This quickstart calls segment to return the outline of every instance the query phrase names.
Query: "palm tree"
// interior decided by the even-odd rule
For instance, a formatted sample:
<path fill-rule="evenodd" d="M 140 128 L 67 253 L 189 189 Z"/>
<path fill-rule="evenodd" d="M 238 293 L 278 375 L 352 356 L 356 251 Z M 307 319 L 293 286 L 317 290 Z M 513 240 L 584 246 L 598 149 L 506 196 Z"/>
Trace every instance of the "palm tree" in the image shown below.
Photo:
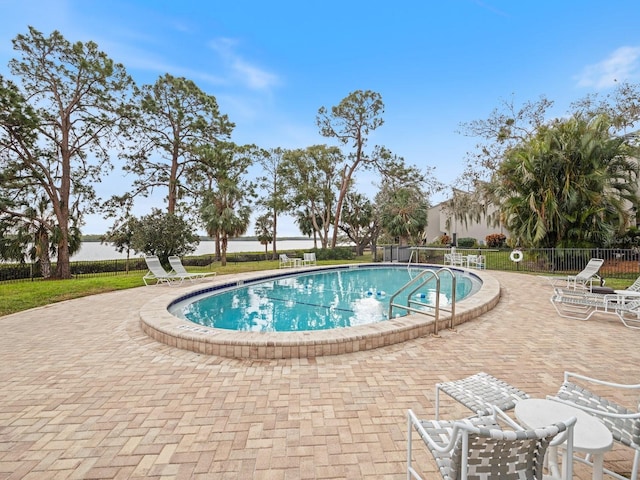
<path fill-rule="evenodd" d="M 258 240 L 261 244 L 265 246 L 265 258 L 268 258 L 268 244 L 274 241 L 273 228 L 273 218 L 269 212 L 260 216 L 256 220 L 255 228 L 254 230 Z"/>
<path fill-rule="evenodd" d="M 228 244 L 228 238 L 238 237 L 246 233 L 250 223 L 251 209 L 249 205 L 245 203 L 246 199 L 246 192 L 236 183 L 229 179 L 219 182 L 219 188 L 217 192 L 209 192 L 206 200 L 201 209 L 201 217 L 204 223 L 208 235 L 220 240 L 221 258 L 221 266 L 226 266 L 226 255 Z"/>
<path fill-rule="evenodd" d="M 399 237 L 400 241 L 400 245 L 405 245 L 411 241 L 417 242 L 417 240 L 427 225 L 427 220 L 429 204 L 424 195 L 419 189 L 412 187 L 402 187 L 398 189 L 379 194 L 378 200 L 385 199 L 381 207 L 381 226 L 393 237 Z"/>
<path fill-rule="evenodd" d="M 509 151 L 488 188 L 493 199 L 499 206 L 499 214 L 506 227 L 521 245 L 542 248 L 605 246 L 611 241 L 615 232 L 622 232 L 629 224 L 631 207 L 637 206 L 638 149 L 630 143 L 628 138 L 610 136 L 611 123 L 608 117 L 600 115 L 589 118 L 577 116 L 540 129 L 537 136 Z"/>
<path fill-rule="evenodd" d="M 222 265 L 226 265 L 226 254 L 228 238 L 239 236 L 245 233 L 248 228 L 251 213 L 249 204 L 255 195 L 255 184 L 244 179 L 248 169 L 252 164 L 255 153 L 255 147 L 251 145 L 239 146 L 229 142 L 219 142 L 213 145 L 206 145 L 198 149 L 198 157 L 199 167 L 191 172 L 190 181 L 196 186 L 194 190 L 201 192 L 200 215 L 208 235 L 215 239 L 216 258 L 220 258 Z"/>
<path fill-rule="evenodd" d="M 320 214 L 320 218 L 315 218 L 315 224 L 312 215 L 311 210 L 307 207 L 305 207 L 304 210 L 298 210 L 295 214 L 295 222 L 299 229 L 302 234 L 310 238 L 313 237 L 314 249 L 318 249 L 318 233 L 314 226 L 321 224 L 322 220 L 325 216 Z"/>
<path fill-rule="evenodd" d="M 40 271 L 43 278 L 49 278 L 53 275 L 51 257 L 57 253 L 58 242 L 62 233 L 51 207 L 51 202 L 46 195 L 31 197 L 32 203 L 28 204 L 15 205 L 11 215 L 0 218 L 0 258 L 24 261 L 26 257 L 33 262 L 38 262 L 40 266 Z M 68 251 L 70 256 L 77 252 L 81 245 L 81 234 L 72 217 L 68 229 Z"/>

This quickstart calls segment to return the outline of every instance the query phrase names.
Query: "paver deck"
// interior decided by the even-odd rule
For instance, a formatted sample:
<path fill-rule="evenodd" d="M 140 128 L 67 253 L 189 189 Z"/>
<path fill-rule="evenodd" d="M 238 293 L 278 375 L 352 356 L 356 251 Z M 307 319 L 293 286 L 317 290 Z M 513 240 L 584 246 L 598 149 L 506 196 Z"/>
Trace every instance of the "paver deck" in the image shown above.
<path fill-rule="evenodd" d="M 625 328 L 614 316 L 596 316 L 585 322 L 560 318 L 549 302 L 550 284 L 538 276 L 490 271 L 502 285 L 502 297 L 496 309 L 437 338 L 429 336 L 375 350 L 307 359 L 263 360 L 239 360 L 204 355 L 169 347 L 146 336 L 139 326 L 139 308 L 155 296 L 164 295 L 169 287 L 144 287 L 65 302 L 0 318 L 0 479 L 307 479 L 406 479 L 406 411 L 409 407 L 422 417 L 434 417 L 435 383 L 457 379 L 483 370 L 539 397 L 556 392 L 567 369 L 623 383 L 640 383 L 640 332 Z M 624 473 L 630 470 L 632 451 L 616 447 L 606 458 L 606 465 Z M 441 416 L 454 417 L 469 413 L 455 403 L 442 401 Z M 586 480 L 591 474 L 586 466 L 576 465 L 577 477 Z M 426 453 L 419 458 L 435 476 L 435 466 Z M 621 398 L 630 406 L 639 399 Z"/>

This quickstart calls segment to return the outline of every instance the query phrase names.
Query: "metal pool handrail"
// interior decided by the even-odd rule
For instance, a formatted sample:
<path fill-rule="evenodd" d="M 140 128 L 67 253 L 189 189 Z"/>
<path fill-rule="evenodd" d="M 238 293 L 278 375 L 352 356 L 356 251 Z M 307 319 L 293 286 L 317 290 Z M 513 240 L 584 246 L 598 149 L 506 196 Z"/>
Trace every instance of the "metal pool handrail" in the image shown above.
<path fill-rule="evenodd" d="M 402 308 L 404 310 L 434 317 L 434 335 L 438 335 L 438 324 L 440 308 L 440 274 L 443 272 L 450 273 L 452 280 L 452 291 L 450 328 L 453 328 L 455 313 L 456 283 L 457 280 L 455 274 L 448 268 L 442 268 L 436 271 L 430 270 L 425 270 L 404 285 L 390 297 L 388 318 L 393 319 L 392 312 L 394 307 Z M 424 303 L 416 300 L 411 300 L 414 293 L 435 278 L 436 282 L 436 289 L 435 306 Z M 418 285 L 408 294 L 407 303 L 406 305 L 393 302 L 397 296 L 404 292 L 414 284 Z M 411 305 L 418 305 L 422 307 L 426 307 L 433 308 L 433 313 L 419 308 L 412 307 Z"/>

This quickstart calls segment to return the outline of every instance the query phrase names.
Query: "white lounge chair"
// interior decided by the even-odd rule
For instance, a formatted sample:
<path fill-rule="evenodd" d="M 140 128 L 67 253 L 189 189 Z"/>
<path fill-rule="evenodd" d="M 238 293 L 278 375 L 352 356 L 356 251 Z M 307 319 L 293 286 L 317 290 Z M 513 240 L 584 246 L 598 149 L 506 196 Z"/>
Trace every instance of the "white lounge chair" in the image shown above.
<path fill-rule="evenodd" d="M 567 275 L 566 287 L 575 289 L 579 287 L 584 288 L 591 288 L 593 285 L 593 280 L 596 279 L 601 283 L 601 278 L 598 273 L 604 263 L 604 259 L 591 258 L 583 270 L 575 275 Z"/>
<path fill-rule="evenodd" d="M 310 252 L 312 253 L 305 253 L 303 254 L 302 265 L 316 265 L 316 256 L 315 252 Z"/>
<path fill-rule="evenodd" d="M 573 428 L 577 418 L 572 417 L 562 422 L 546 427 L 526 430 L 516 423 L 495 406 L 492 415 L 472 417 L 455 421 L 420 421 L 411 410 L 408 410 L 407 478 L 423 479 L 413 463 L 412 442 L 413 431 L 417 431 L 434 458 L 441 474 L 444 479 L 466 479 L 496 478 L 541 480 L 543 472 L 545 453 L 553 440 L 555 445 L 567 439 L 567 458 L 573 458 Z M 567 478 L 573 478 L 572 462 L 568 462 L 564 469 Z M 507 427 L 502 428 L 498 421 Z"/>
<path fill-rule="evenodd" d="M 581 320 L 587 320 L 593 315 L 599 313 L 616 315 L 626 327 L 640 330 L 640 299 L 635 291 L 628 295 L 621 291 L 611 294 L 605 294 L 593 293 L 586 290 L 576 290 L 568 288 L 555 288 L 550 300 L 559 315 L 563 317 Z"/>
<path fill-rule="evenodd" d="M 640 277 L 638 277 L 634 282 L 634 283 L 625 289 L 625 291 L 630 292 L 635 292 L 639 294 L 640 294 Z"/>
<path fill-rule="evenodd" d="M 170 264 L 174 271 L 169 273 L 174 273 L 183 277 L 192 280 L 201 279 L 207 276 L 215 276 L 217 272 L 188 272 L 183 265 L 180 258 L 176 256 L 169 256 L 168 259 Z"/>
<path fill-rule="evenodd" d="M 564 381 L 554 400 L 569 404 L 591 414 L 601 420 L 612 433 L 614 441 L 624 446 L 635 450 L 630 480 L 637 480 L 640 467 L 640 413 L 637 408 L 627 408 L 599 394 L 594 393 L 595 388 L 603 388 L 608 391 L 623 395 L 625 391 L 640 394 L 640 384 L 633 385 L 614 383 L 593 378 L 575 373 L 565 372 Z M 605 468 L 603 472 L 620 480 L 628 480 L 623 476 Z"/>
<path fill-rule="evenodd" d="M 156 285 L 163 283 L 173 286 L 174 285 L 180 284 L 184 281 L 185 277 L 174 273 L 167 272 L 161 264 L 159 258 L 155 255 L 145 256 L 145 261 L 149 270 L 143 277 L 143 281 L 145 285 L 149 285 L 148 281 L 155 280 Z"/>

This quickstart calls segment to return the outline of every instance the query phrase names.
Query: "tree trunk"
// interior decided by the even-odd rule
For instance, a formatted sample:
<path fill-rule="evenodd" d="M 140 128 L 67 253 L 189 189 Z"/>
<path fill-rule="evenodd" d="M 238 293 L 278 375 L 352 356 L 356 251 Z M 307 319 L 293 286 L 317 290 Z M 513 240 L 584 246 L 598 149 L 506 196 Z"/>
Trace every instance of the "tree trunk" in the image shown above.
<path fill-rule="evenodd" d="M 350 168 L 345 167 L 336 207 L 334 222 L 334 228 L 331 246 L 331 248 L 335 248 L 337 242 L 338 228 L 340 220 L 342 207 L 346 194 L 348 190 L 350 181 L 354 171 L 356 170 L 361 161 L 362 144 L 358 141 L 356 160 Z"/>
<path fill-rule="evenodd" d="M 72 127 L 72 123 L 66 113 L 61 116 L 62 129 L 62 137 L 60 143 L 60 149 L 62 172 L 59 191 L 59 198 L 53 199 L 53 205 L 60 232 L 60 238 L 58 242 L 58 246 L 56 270 L 56 277 L 60 279 L 71 279 L 70 269 L 69 240 L 69 228 L 70 212 L 69 210 L 71 190 L 71 153 L 69 147 L 69 133 Z"/>
<path fill-rule="evenodd" d="M 61 233 L 62 237 L 58 245 L 58 251 L 56 269 L 56 278 L 63 279 L 71 279 L 70 266 L 70 260 L 68 238 L 68 231 L 63 229 Z"/>
<path fill-rule="evenodd" d="M 175 211 L 177 203 L 178 191 L 177 193 L 178 179 L 179 151 L 179 146 L 176 141 L 174 144 L 172 154 L 172 160 L 171 164 L 169 181 L 168 204 L 168 214 L 175 214 Z"/>
<path fill-rule="evenodd" d="M 226 266 L 226 262 L 227 242 L 227 238 L 226 234 L 225 234 L 221 236 L 221 242 L 220 240 L 221 246 L 221 265 L 222 267 Z"/>
<path fill-rule="evenodd" d="M 274 208 L 273 217 L 273 233 L 272 231 L 273 241 L 272 256 L 272 260 L 274 260 L 278 258 L 276 242 L 277 242 L 277 213 Z"/>
<path fill-rule="evenodd" d="M 40 262 L 41 273 L 43 278 L 47 279 L 51 277 L 51 261 L 49 251 L 49 238 L 47 233 L 45 229 L 40 229 L 36 234 L 35 242 L 36 246 L 36 255 Z"/>
<path fill-rule="evenodd" d="M 66 181 L 63 177 L 59 205 L 60 203 L 59 215 L 56 215 L 60 230 L 60 238 L 58 242 L 57 249 L 56 279 L 71 279 L 70 265 L 69 242 L 69 212 L 68 205 L 70 194 L 70 174 Z"/>

